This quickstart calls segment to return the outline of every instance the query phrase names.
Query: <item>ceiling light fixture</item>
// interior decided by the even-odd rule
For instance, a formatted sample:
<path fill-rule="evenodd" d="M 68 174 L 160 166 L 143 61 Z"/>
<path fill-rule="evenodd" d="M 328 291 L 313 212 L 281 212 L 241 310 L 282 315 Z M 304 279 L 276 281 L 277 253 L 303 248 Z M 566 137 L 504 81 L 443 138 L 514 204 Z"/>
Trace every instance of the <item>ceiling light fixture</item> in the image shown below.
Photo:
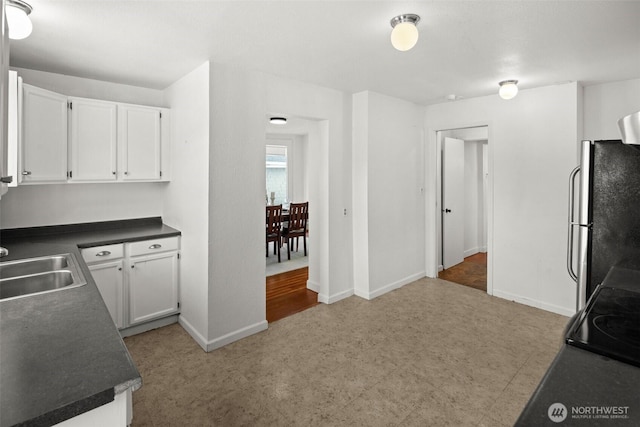
<path fill-rule="evenodd" d="M 27 3 L 21 0 L 6 0 L 6 9 L 5 7 L 7 21 L 9 29 L 9 38 L 15 40 L 24 39 L 30 35 L 33 27 L 31 21 L 28 16 L 32 11 L 32 7 Z"/>
<path fill-rule="evenodd" d="M 500 89 L 499 90 L 499 96 L 503 99 L 508 100 L 513 98 L 517 95 L 518 91 L 518 80 L 507 80 L 499 82 Z"/>
<path fill-rule="evenodd" d="M 271 124 L 282 125 L 286 124 L 287 120 L 286 118 L 282 117 L 272 117 L 271 116 L 270 121 Z"/>
<path fill-rule="evenodd" d="M 391 19 L 390 23 L 393 29 L 391 33 L 391 42 L 394 48 L 400 51 L 407 51 L 414 47 L 418 41 L 419 33 L 416 26 L 420 19 L 419 15 L 411 14 L 402 14 L 404 15 L 399 15 Z"/>

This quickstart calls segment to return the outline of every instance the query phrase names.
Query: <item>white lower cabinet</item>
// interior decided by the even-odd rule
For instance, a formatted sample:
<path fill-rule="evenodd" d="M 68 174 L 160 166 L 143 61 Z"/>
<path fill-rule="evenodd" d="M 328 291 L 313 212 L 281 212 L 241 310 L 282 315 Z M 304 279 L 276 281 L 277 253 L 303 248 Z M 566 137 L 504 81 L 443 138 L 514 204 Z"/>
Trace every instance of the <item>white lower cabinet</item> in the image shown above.
<path fill-rule="evenodd" d="M 129 283 L 129 324 L 135 324 L 175 313 L 178 309 L 178 256 L 177 252 L 167 252 L 160 254 L 134 257 L 130 260 Z"/>
<path fill-rule="evenodd" d="M 123 300 L 124 294 L 124 277 L 123 268 L 124 260 L 120 259 L 121 260 L 91 265 L 90 264 L 89 268 L 104 301 L 118 329 L 122 329 L 124 326 Z"/>
<path fill-rule="evenodd" d="M 88 265 L 93 278 L 118 329 L 124 329 L 165 317 L 177 314 L 179 310 L 178 290 L 179 282 L 179 237 L 169 237 L 122 244 L 110 245 L 82 249 L 82 255 Z"/>

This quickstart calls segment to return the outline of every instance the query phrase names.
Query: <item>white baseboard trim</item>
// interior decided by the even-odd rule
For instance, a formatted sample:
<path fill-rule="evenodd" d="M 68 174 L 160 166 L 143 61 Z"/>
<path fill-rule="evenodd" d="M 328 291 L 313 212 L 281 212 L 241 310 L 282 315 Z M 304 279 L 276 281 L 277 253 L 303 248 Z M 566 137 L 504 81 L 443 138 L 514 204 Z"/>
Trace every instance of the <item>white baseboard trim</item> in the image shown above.
<path fill-rule="evenodd" d="M 368 292 L 360 290 L 356 290 L 355 293 L 358 296 L 370 300 L 406 285 L 422 278 L 426 277 L 425 270 L 417 273 L 413 274 L 402 279 L 392 283 L 384 286 L 372 292 Z"/>
<path fill-rule="evenodd" d="M 464 251 L 463 256 L 465 258 L 469 256 L 473 255 L 479 252 L 479 248 L 476 247 L 476 248 L 469 249 Z"/>
<path fill-rule="evenodd" d="M 317 293 L 320 293 L 320 285 L 319 283 L 308 280 L 307 283 L 307 289 L 311 290 Z"/>
<path fill-rule="evenodd" d="M 180 315 L 178 321 L 178 322 L 183 328 L 206 353 L 207 350 L 207 342 L 206 338 L 199 333 L 193 326 L 184 316 Z"/>
<path fill-rule="evenodd" d="M 544 310 L 569 317 L 573 316 L 575 314 L 575 310 L 536 300 L 531 299 L 499 290 L 493 289 L 493 296 L 494 296 L 526 305 Z"/>
<path fill-rule="evenodd" d="M 486 246 L 482 246 L 480 247 L 473 248 L 471 249 L 465 250 L 463 255 L 464 257 L 465 258 L 474 255 L 478 253 L 485 253 L 487 252 L 487 248 Z"/>
<path fill-rule="evenodd" d="M 443 271 L 444 269 L 443 265 L 442 264 L 438 266 L 438 273 Z"/>
<path fill-rule="evenodd" d="M 354 293 L 353 289 L 348 289 L 350 290 L 343 291 L 336 294 L 330 295 L 322 294 L 318 293 L 318 301 L 327 304 L 331 304 L 341 300 L 349 297 L 353 295 Z"/>
<path fill-rule="evenodd" d="M 249 336 L 265 330 L 268 328 L 268 322 L 265 320 L 245 327 L 229 333 L 222 336 L 209 341 L 206 346 L 207 350 L 205 351 L 209 352 L 216 349 Z"/>

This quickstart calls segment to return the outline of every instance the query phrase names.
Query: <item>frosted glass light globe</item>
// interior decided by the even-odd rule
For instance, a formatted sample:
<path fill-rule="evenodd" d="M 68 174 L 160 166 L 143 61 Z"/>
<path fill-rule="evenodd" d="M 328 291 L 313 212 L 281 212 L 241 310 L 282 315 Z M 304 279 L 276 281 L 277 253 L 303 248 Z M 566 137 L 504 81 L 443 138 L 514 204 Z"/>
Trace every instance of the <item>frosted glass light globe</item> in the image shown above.
<path fill-rule="evenodd" d="M 401 22 L 394 27 L 391 33 L 391 42 L 394 48 L 400 51 L 407 51 L 414 47 L 418 41 L 419 33 L 416 26 L 410 22 Z"/>
<path fill-rule="evenodd" d="M 9 31 L 9 39 L 18 40 L 26 38 L 31 34 L 33 26 L 25 10 L 7 1 L 5 10 Z"/>
<path fill-rule="evenodd" d="M 517 83 L 516 79 L 511 81 L 505 81 L 500 83 L 499 96 L 503 99 L 508 100 L 513 98 L 517 95 L 518 91 Z"/>

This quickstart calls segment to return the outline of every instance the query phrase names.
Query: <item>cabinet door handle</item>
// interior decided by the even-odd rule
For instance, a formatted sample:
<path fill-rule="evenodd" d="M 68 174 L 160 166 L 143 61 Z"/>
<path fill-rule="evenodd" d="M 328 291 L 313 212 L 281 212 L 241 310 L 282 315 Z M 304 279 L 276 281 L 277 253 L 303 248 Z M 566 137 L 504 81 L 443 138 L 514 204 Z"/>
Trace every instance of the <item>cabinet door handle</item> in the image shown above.
<path fill-rule="evenodd" d="M 30 171 L 26 171 L 26 170 L 22 172 L 22 175 L 30 175 L 33 173 Z"/>
<path fill-rule="evenodd" d="M 149 246 L 149 249 L 158 249 L 162 247 L 162 245 L 160 244 L 151 244 L 153 245 Z"/>
<path fill-rule="evenodd" d="M 111 252 L 109 251 L 102 251 L 97 253 L 96 252 L 96 256 L 100 257 L 105 256 L 107 256 L 111 254 Z"/>

